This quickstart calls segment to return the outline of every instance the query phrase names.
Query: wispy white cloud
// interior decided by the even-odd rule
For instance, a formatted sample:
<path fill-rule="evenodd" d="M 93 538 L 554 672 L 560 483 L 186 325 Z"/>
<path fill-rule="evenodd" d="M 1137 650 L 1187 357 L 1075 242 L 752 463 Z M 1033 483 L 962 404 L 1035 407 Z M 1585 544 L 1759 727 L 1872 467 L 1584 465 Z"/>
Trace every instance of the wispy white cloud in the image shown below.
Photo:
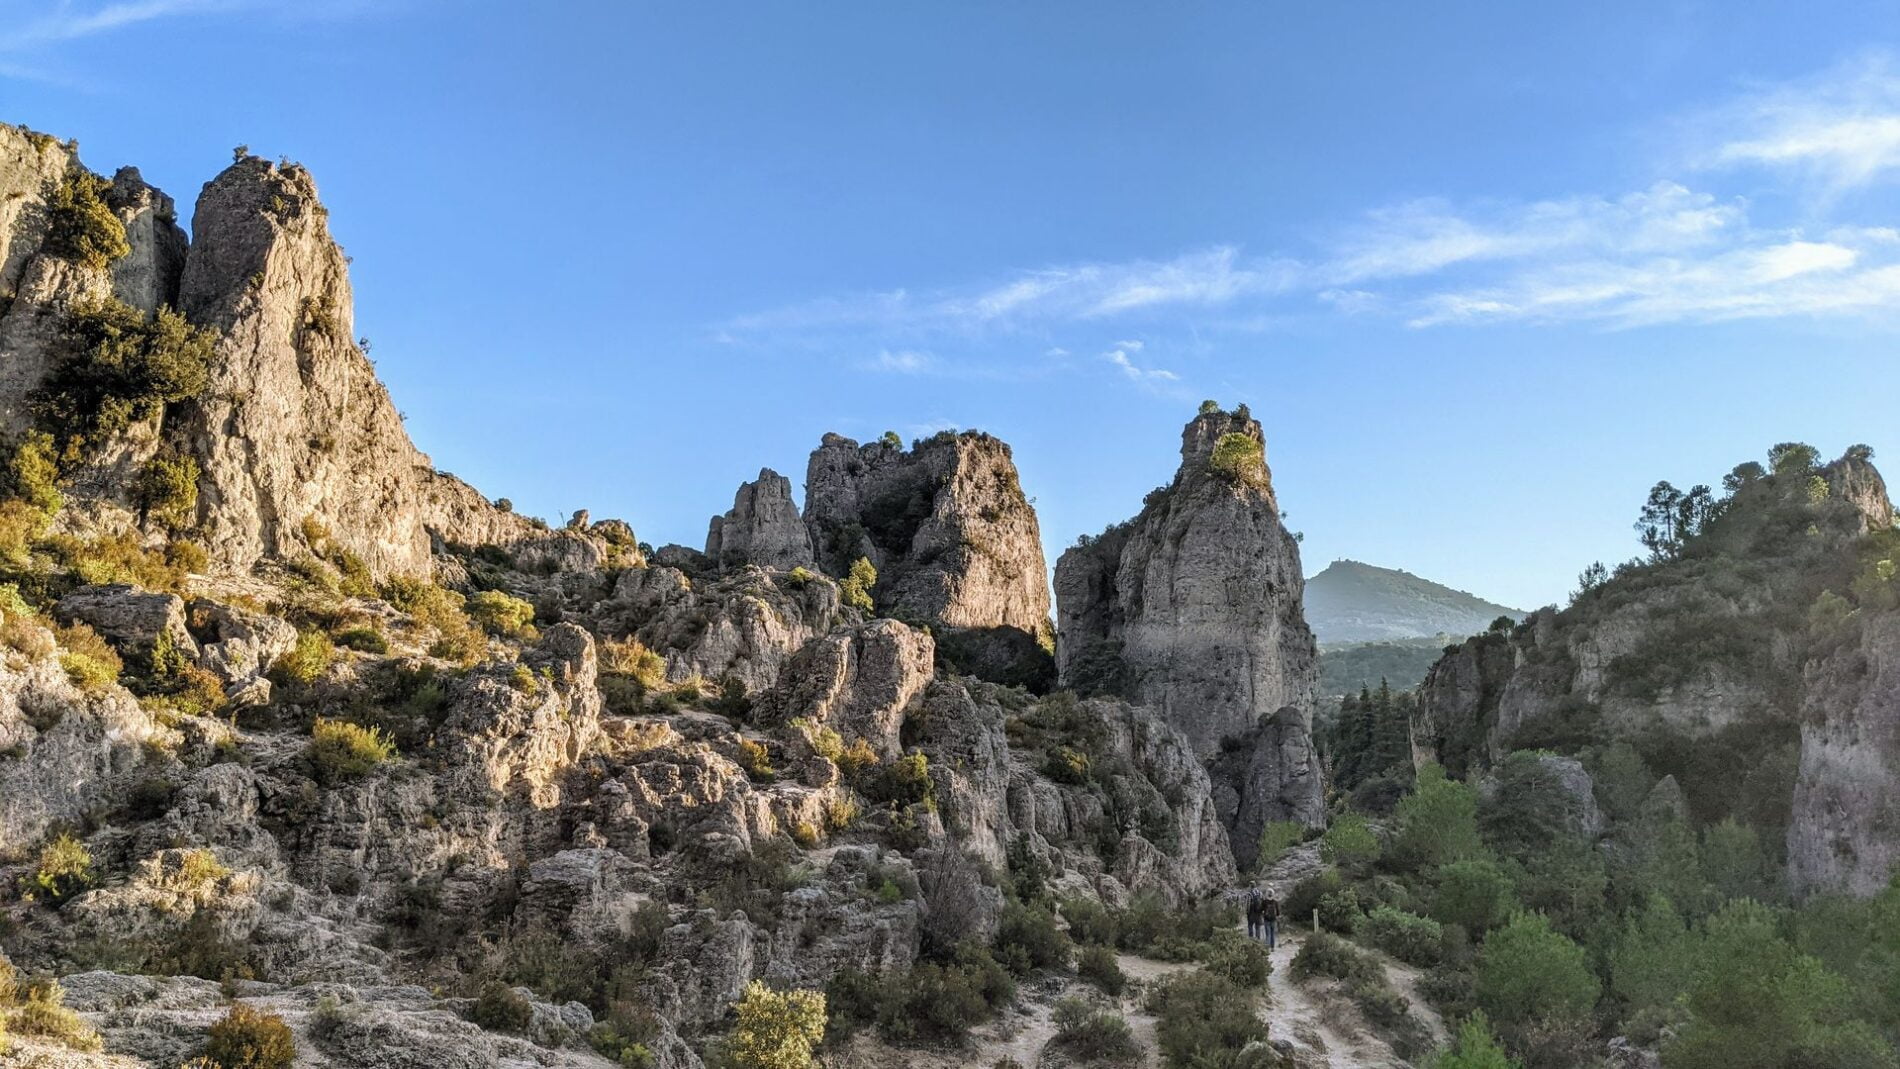
<path fill-rule="evenodd" d="M 1134 361 L 1131 354 L 1140 350 L 1143 344 L 1139 342 L 1122 342 L 1115 348 L 1103 354 L 1103 359 L 1132 381 L 1152 383 L 1179 381 L 1179 375 L 1172 371 L 1160 368 L 1138 366 Z"/>
<path fill-rule="evenodd" d="M 1180 380 L 1126 331 L 1253 332 L 1314 314 L 1376 317 L 1423 328 L 1507 322 L 1582 323 L 1611 327 L 1785 317 L 1890 317 L 1900 305 L 1900 232 L 1886 221 L 1834 217 L 1852 202 L 1839 193 L 1900 175 L 1900 77 L 1893 62 L 1877 55 L 1797 83 L 1757 90 L 1682 121 L 1684 150 L 1642 188 L 1531 199 L 1419 199 L 1375 208 L 1331 228 L 1304 249 L 1265 256 L 1225 244 L 1168 258 L 1047 266 L 995 281 L 923 293 L 903 289 L 813 301 L 724 324 L 725 334 L 741 341 L 856 332 L 881 345 L 896 339 L 920 352 L 940 335 L 976 343 L 987 334 L 1038 336 L 1049 365 L 1071 374 L 1104 367 L 1151 390 Z M 1733 172 L 1743 167 L 1765 169 L 1777 184 L 1749 183 L 1750 197 L 1738 194 Z M 916 371 L 895 347 L 880 358 L 883 371 Z M 1070 349 L 1096 357 L 1069 359 Z"/>
<path fill-rule="evenodd" d="M 916 350 L 894 350 L 886 349 L 880 351 L 876 358 L 869 362 L 869 368 L 880 371 L 902 374 L 919 374 L 927 371 L 935 366 L 935 358 L 929 353 Z"/>
<path fill-rule="evenodd" d="M 135 25 L 169 18 L 234 10 L 245 5 L 241 0 L 132 0 L 105 4 L 58 3 L 40 6 L 43 12 L 39 16 L 8 19 L 0 32 L 0 51 L 20 53 L 55 44 L 93 36 Z"/>
<path fill-rule="evenodd" d="M 1372 212 L 1364 222 L 1347 230 L 1321 273 L 1335 285 L 1430 274 L 1461 264 L 1528 259 L 1609 250 L 1643 253 L 1689 252 L 1712 244 L 1742 219 L 1743 207 L 1666 181 L 1613 199 L 1582 196 L 1492 207 L 1487 211 L 1456 211 L 1443 201 L 1418 202 Z"/>
<path fill-rule="evenodd" d="M 1793 170 L 1834 193 L 1865 186 L 1879 180 L 1900 177 L 1900 74 L 1890 56 L 1877 52 L 1795 83 L 1767 88 L 1697 118 L 1712 143 L 1705 162 L 1715 166 L 1749 165 Z"/>
<path fill-rule="evenodd" d="M 1288 261 L 1243 262 L 1236 248 L 1224 246 L 1158 261 L 1097 262 L 1041 268 L 998 283 L 951 289 L 921 295 L 902 289 L 815 300 L 734 319 L 718 329 L 728 336 L 808 330 L 864 327 L 974 333 L 1016 331 L 1056 323 L 1115 319 L 1149 310 L 1216 307 L 1243 297 L 1264 297 L 1293 290 L 1301 274 L 1299 266 Z"/>

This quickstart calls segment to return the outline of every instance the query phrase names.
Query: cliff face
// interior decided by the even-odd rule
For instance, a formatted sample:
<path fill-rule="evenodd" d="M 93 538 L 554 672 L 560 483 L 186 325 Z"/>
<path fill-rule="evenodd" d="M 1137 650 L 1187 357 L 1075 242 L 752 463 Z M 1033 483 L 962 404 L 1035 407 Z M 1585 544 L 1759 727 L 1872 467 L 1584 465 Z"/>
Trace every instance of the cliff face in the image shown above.
<path fill-rule="evenodd" d="M 879 611 L 937 628 L 966 669 L 984 677 L 1034 683 L 1046 675 L 1046 656 L 1036 646 L 1050 625 L 1047 575 L 1035 513 L 1024 495 L 1008 445 L 981 432 L 943 433 L 908 450 L 883 441 L 865 445 L 828 433 L 808 463 L 805 520 L 818 563 L 833 575 L 843 576 L 857 557 L 869 559 L 879 573 L 872 595 Z"/>
<path fill-rule="evenodd" d="M 1303 582 L 1297 543 L 1282 524 L 1263 458 L 1257 478 L 1237 482 L 1213 470 L 1213 449 L 1225 434 L 1263 442 L 1259 424 L 1247 417 L 1217 412 L 1196 417 L 1184 430 L 1181 465 L 1171 485 L 1151 497 L 1139 516 L 1094 541 L 1065 551 L 1056 569 L 1060 669 L 1065 683 L 1084 684 L 1105 665 L 1110 674 L 1126 669 L 1126 692 L 1181 728 L 1204 756 L 1215 753 L 1224 737 L 1247 734 L 1266 716 L 1288 706 L 1310 712 L 1317 686 L 1317 653 L 1302 612 Z"/>
<path fill-rule="evenodd" d="M 1790 885 L 1798 892 L 1823 891 L 1871 896 L 1885 887 L 1900 858 L 1900 614 L 1889 610 L 1854 621 L 1838 648 L 1809 665 L 1802 711 L 1800 761 L 1792 802 L 1793 812 L 1787 841 Z"/>

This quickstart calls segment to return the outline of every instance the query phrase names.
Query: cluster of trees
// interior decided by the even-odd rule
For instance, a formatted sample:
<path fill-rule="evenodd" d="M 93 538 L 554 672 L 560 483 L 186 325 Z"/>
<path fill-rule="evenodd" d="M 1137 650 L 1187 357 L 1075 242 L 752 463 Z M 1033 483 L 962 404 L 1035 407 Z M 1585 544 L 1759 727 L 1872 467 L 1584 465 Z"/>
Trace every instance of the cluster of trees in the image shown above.
<path fill-rule="evenodd" d="M 1751 460 L 1738 465 L 1722 478 L 1722 495 L 1718 497 L 1708 485 L 1698 484 L 1685 491 L 1664 480 L 1653 486 L 1633 527 L 1652 560 L 1667 560 L 1680 555 L 1689 543 L 1709 529 L 1740 500 L 1758 486 L 1770 484 L 1790 488 L 1795 495 L 1813 501 L 1826 498 L 1827 482 L 1820 475 L 1820 453 L 1814 446 L 1800 442 L 1781 442 L 1769 448 L 1766 465 Z M 1865 461 L 1874 456 L 1871 447 L 1857 443 L 1845 452 L 1848 458 Z M 1587 571 L 1580 586 L 1585 592 L 1607 577 L 1600 571 L 1593 576 Z"/>
<path fill-rule="evenodd" d="M 1316 911 L 1323 926 L 1430 970 L 1421 988 L 1453 1022 L 1459 1037 L 1431 1063 L 1437 1069 L 1567 1069 L 1599 1063 L 1607 1038 L 1620 1035 L 1661 1050 L 1664 1069 L 1715 1069 L 1719 1067 L 1897 1069 L 1900 1058 L 1900 879 L 1874 900 L 1820 899 L 1795 904 L 1780 894 L 1776 853 L 1754 827 L 1731 820 L 1696 827 L 1675 794 L 1637 767 L 1604 772 L 1591 796 L 1580 796 L 1572 764 L 1545 752 L 1519 752 L 1498 763 L 1484 792 L 1428 763 L 1384 817 L 1382 834 L 1350 807 L 1336 817 L 1321 850 L 1334 867 L 1303 883 L 1288 897 L 1288 909 L 1304 922 Z"/>

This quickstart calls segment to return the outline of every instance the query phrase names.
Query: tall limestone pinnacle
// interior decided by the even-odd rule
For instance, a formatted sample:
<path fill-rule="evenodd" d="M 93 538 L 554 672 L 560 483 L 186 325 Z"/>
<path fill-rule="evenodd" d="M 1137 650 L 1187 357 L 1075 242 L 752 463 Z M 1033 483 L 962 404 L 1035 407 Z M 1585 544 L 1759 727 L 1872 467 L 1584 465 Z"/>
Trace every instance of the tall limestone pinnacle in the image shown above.
<path fill-rule="evenodd" d="M 1152 707 L 1189 737 L 1204 760 L 1222 752 L 1224 740 L 1239 740 L 1254 753 L 1224 780 L 1231 794 L 1220 801 L 1234 819 L 1236 848 L 1248 843 L 1246 832 L 1265 819 L 1321 820 L 1321 778 L 1311 739 L 1311 719 L 1317 684 L 1317 650 L 1302 611 L 1303 581 L 1297 542 L 1282 524 L 1265 459 L 1263 431 L 1243 407 L 1231 413 L 1207 405 L 1183 430 L 1181 466 L 1171 484 L 1150 496 L 1140 515 L 1066 551 L 1057 564 L 1058 662 L 1063 684 L 1085 690 L 1112 690 Z"/>
<path fill-rule="evenodd" d="M 331 237 L 312 175 L 302 166 L 243 155 L 203 188 L 196 207 L 190 243 L 177 225 L 174 203 L 127 166 L 106 182 L 81 167 L 74 146 L 13 127 L 0 127 L 0 431 L 17 434 L 32 425 L 33 400 L 56 368 L 78 354 L 68 333 L 75 312 L 113 299 L 146 316 L 169 306 L 214 339 L 204 387 L 131 425 L 65 472 L 67 506 L 57 524 L 83 532 L 147 523 L 136 496 L 141 471 L 157 457 L 179 457 L 197 465 L 195 509 L 182 525 L 209 551 L 213 567 L 240 571 L 265 558 L 294 558 L 312 552 L 304 531 L 322 528 L 328 541 L 359 558 L 377 575 L 430 573 L 432 552 L 449 543 L 508 545 L 559 538 L 596 558 L 604 545 L 589 532 L 549 532 L 436 469 L 412 443 L 387 392 L 355 340 L 347 259 Z M 118 251 L 92 259 L 74 255 L 60 236 L 59 198 L 90 188 L 124 235 Z"/>
<path fill-rule="evenodd" d="M 194 214 L 194 237 L 180 289 L 180 308 L 191 321 L 219 333 L 210 389 L 184 411 L 177 432 L 201 465 L 201 523 L 215 557 L 241 565 L 262 556 L 295 553 L 302 520 L 313 516 L 378 573 L 427 571 L 433 538 L 472 543 L 512 541 L 533 535 L 528 521 L 495 509 L 463 483 L 438 474 L 409 440 L 394 404 L 356 343 L 346 258 L 329 234 L 325 209 L 308 170 L 246 155 L 205 186 Z"/>

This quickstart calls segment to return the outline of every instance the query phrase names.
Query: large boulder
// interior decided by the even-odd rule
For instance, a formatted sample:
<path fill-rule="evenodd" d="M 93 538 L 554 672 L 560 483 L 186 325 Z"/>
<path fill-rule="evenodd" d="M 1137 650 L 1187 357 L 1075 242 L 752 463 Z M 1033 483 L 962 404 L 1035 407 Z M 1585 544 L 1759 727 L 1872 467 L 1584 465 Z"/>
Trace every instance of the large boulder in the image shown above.
<path fill-rule="evenodd" d="M 168 641 L 177 652 L 192 658 L 197 657 L 198 647 L 187 626 L 184 601 L 175 594 L 145 591 L 127 584 L 84 586 L 63 597 L 55 607 L 54 615 L 65 622 L 82 621 L 123 652 L 146 659 L 161 641 Z"/>
<path fill-rule="evenodd" d="M 854 628 L 836 630 L 807 644 L 782 668 L 777 685 L 758 703 L 762 716 L 783 721 L 800 717 L 835 730 L 846 741 L 863 738 L 883 757 L 895 757 L 901 750 L 900 736 L 906 711 L 932 678 L 935 646 L 930 634 L 894 620 L 878 619 Z"/>

